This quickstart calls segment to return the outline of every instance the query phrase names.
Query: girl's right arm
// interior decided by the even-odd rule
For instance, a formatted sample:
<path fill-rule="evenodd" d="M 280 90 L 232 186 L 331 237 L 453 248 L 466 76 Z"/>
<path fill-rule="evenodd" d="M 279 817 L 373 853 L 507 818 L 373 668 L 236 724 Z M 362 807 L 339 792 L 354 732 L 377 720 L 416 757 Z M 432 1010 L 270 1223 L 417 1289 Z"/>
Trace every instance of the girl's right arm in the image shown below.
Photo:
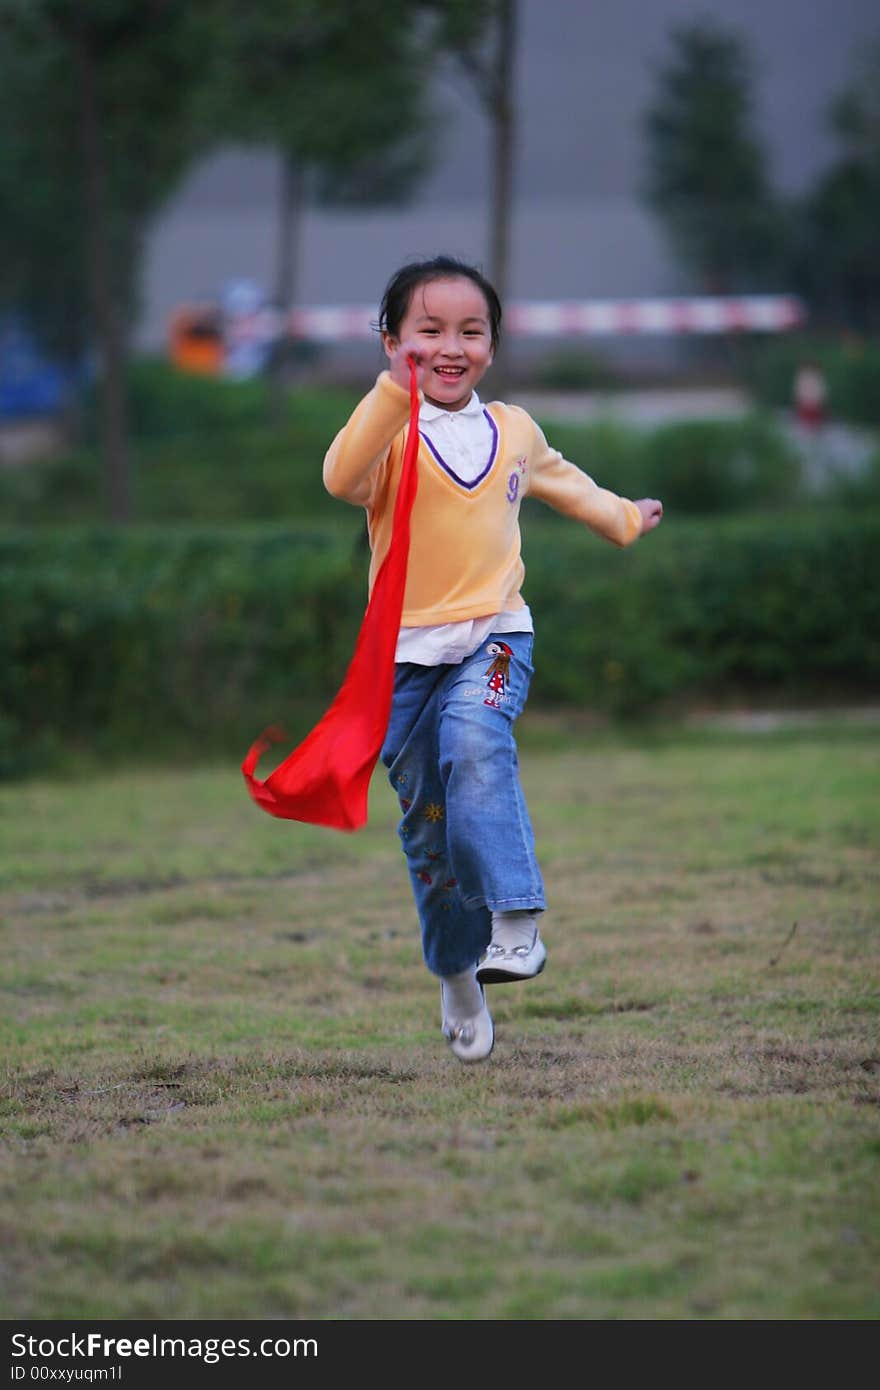
<path fill-rule="evenodd" d="M 377 470 L 387 456 L 391 443 L 408 422 L 410 406 L 409 391 L 395 382 L 387 370 L 379 375 L 375 386 L 359 404 L 347 423 L 335 438 L 324 460 L 323 477 L 325 487 L 333 496 L 357 505 L 367 506 L 370 502 Z"/>

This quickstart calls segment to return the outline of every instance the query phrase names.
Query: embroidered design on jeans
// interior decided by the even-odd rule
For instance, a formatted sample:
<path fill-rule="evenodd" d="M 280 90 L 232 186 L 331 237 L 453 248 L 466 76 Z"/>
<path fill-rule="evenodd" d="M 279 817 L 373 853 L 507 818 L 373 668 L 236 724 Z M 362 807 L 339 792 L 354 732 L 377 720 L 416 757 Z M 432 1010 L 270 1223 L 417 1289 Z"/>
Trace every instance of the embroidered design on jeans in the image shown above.
<path fill-rule="evenodd" d="M 517 500 L 522 482 L 525 475 L 525 457 L 518 459 L 513 470 L 509 476 L 508 480 L 506 497 L 510 504 L 514 504 Z"/>
<path fill-rule="evenodd" d="M 441 885 L 441 892 L 448 894 L 458 886 L 458 880 L 454 878 L 450 878 Z M 441 911 L 451 911 L 451 903 L 447 900 L 441 900 L 440 905 Z"/>
<path fill-rule="evenodd" d="M 508 645 L 502 642 L 493 642 L 487 647 L 488 654 L 494 657 L 493 661 L 484 673 L 486 677 L 490 695 L 482 702 L 488 707 L 500 710 L 503 702 L 506 697 L 506 685 L 509 679 L 509 667 L 513 651 Z"/>
<path fill-rule="evenodd" d="M 432 802 L 427 805 L 423 813 L 425 819 L 433 824 L 442 821 L 444 817 L 444 810 L 442 806 Z"/>

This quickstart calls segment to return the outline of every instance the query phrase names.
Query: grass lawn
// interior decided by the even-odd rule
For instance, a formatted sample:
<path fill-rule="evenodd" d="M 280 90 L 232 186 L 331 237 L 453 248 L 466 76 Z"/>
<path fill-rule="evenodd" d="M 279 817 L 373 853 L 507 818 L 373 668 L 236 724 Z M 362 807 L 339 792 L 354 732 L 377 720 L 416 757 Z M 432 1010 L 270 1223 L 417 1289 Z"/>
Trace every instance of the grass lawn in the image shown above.
<path fill-rule="evenodd" d="M 249 803 L 236 767 L 115 771 L 86 780 L 32 782 L 0 788 L 0 1043 L 6 1068 L 0 1095 L 0 1304 L 5 1318 L 876 1318 L 880 1313 L 880 998 L 877 963 L 880 736 L 872 729 L 817 728 L 775 735 L 588 736 L 525 716 L 522 765 L 552 907 L 544 922 L 549 967 L 535 982 L 491 989 L 498 1043 L 487 1065 L 463 1068 L 439 1036 L 439 990 L 422 965 L 389 789 L 376 777 L 370 828 L 353 838 L 268 818 Z"/>

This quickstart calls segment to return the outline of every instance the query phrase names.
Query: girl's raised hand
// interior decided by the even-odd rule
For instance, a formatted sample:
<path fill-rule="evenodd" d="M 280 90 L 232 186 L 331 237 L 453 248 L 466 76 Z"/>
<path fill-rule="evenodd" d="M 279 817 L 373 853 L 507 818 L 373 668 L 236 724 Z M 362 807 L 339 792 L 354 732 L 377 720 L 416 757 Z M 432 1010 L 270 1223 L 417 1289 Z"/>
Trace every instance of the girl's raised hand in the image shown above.
<path fill-rule="evenodd" d="M 663 513 L 662 502 L 656 499 L 639 499 L 635 503 L 642 515 L 642 527 L 641 534 L 643 535 L 652 530 L 660 523 Z"/>
<path fill-rule="evenodd" d="M 417 386 L 421 389 L 425 373 L 425 369 L 422 363 L 422 351 L 418 345 L 410 340 L 399 344 L 388 353 L 389 363 L 389 372 L 393 380 L 405 389 L 409 391 L 410 381 L 409 360 L 411 356 L 415 362 Z"/>

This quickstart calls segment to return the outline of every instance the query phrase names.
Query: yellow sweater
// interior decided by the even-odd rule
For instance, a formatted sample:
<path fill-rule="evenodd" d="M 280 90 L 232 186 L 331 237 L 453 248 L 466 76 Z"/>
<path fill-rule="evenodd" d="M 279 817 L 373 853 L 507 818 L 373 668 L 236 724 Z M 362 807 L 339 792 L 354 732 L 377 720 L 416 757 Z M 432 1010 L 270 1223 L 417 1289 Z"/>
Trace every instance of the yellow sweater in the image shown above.
<path fill-rule="evenodd" d="M 628 545 L 641 534 L 641 514 L 634 503 L 602 488 L 548 444 L 537 424 L 520 408 L 495 401 L 487 408 L 497 435 L 491 467 L 470 487 L 456 480 L 422 441 L 418 457 L 418 491 L 411 518 L 412 531 L 402 625 L 408 627 L 439 625 L 523 608 L 520 590 L 524 575 L 518 519 L 522 497 L 534 496 L 619 546 Z M 362 400 L 329 449 L 323 468 L 324 483 L 331 495 L 366 508 L 371 549 L 370 590 L 388 549 L 409 418 L 409 392 L 395 383 L 388 372 L 381 373 L 372 391 Z"/>

